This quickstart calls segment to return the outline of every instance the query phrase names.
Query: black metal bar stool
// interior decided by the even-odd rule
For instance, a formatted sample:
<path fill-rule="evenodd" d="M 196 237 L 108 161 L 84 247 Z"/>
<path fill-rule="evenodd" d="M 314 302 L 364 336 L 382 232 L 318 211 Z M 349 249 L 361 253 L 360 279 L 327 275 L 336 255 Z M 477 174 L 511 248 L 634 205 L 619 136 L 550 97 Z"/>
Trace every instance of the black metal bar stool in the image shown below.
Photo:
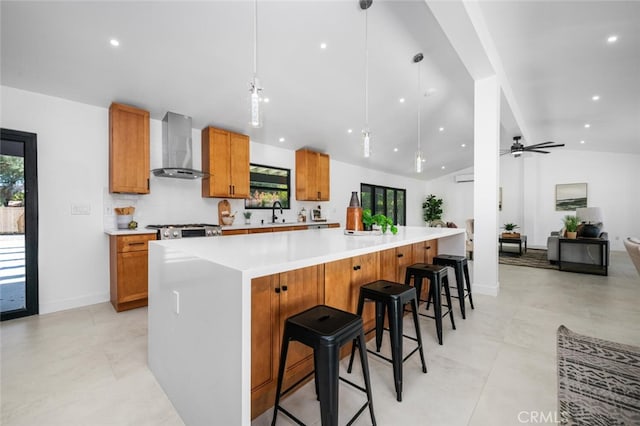
<path fill-rule="evenodd" d="M 460 308 L 463 319 L 466 319 L 465 308 L 465 297 L 468 297 L 471 309 L 474 309 L 469 275 L 468 264 L 467 260 L 465 256 L 460 256 L 444 254 L 440 254 L 433 258 L 433 265 L 440 265 L 449 266 L 454 269 L 458 296 L 450 296 L 459 299 Z M 463 273 L 466 284 L 466 290 L 463 280 Z"/>
<path fill-rule="evenodd" d="M 372 402 L 372 397 L 367 358 L 363 350 L 359 350 L 364 379 L 364 388 L 339 376 L 340 349 L 344 344 L 355 341 L 359 342 L 360 347 L 364 347 L 365 343 L 362 320 L 360 316 L 324 305 L 319 305 L 290 317 L 285 321 L 272 425 L 275 425 L 278 411 L 282 412 L 301 426 L 305 424 L 280 405 L 280 398 L 288 393 L 315 373 L 316 393 L 320 402 L 321 422 L 322 426 L 338 426 L 338 393 L 340 380 L 366 393 L 367 401 L 351 419 L 349 425 L 368 407 L 373 425 L 376 425 Z M 281 393 L 289 341 L 298 341 L 314 349 L 314 370 Z"/>
<path fill-rule="evenodd" d="M 418 304 L 418 299 L 415 288 L 405 285 L 384 280 L 380 280 L 364 285 L 360 289 L 357 312 L 361 316 L 366 298 L 376 302 L 376 327 L 364 333 L 367 334 L 376 330 L 376 352 L 366 350 L 372 354 L 392 363 L 393 368 L 395 388 L 398 401 L 402 401 L 402 389 L 403 363 L 418 350 L 420 355 L 423 373 L 427 373 L 417 312 Z M 384 315 L 388 307 L 389 330 L 391 347 L 391 359 L 379 354 L 384 328 Z M 404 306 L 410 303 L 412 307 L 416 338 L 403 334 L 403 322 Z M 418 343 L 416 348 L 403 358 L 403 336 Z M 347 372 L 351 372 L 356 344 L 354 343 Z M 356 343 L 361 348 L 361 342 Z"/>
<path fill-rule="evenodd" d="M 430 280 L 428 300 L 433 300 L 434 308 L 434 316 L 420 313 L 418 314 L 436 320 L 436 328 L 439 344 L 443 345 L 442 330 L 442 318 L 449 314 L 453 330 L 456 330 L 454 319 L 451 299 L 448 281 L 447 270 L 445 266 L 425 264 L 426 263 L 418 263 L 406 267 L 405 284 L 409 286 L 412 276 L 414 279 L 414 285 L 418 295 L 421 294 L 423 279 L 426 278 Z M 444 287 L 445 293 L 447 310 L 443 314 L 442 309 L 441 292 Z"/>

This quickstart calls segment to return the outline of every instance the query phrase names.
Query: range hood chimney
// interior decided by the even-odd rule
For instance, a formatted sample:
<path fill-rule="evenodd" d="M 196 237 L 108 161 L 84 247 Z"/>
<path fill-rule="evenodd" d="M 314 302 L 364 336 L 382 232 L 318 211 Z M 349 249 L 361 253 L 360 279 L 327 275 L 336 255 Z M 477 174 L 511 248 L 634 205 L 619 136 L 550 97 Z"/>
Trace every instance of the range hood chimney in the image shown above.
<path fill-rule="evenodd" d="M 192 168 L 192 118 L 190 117 L 168 111 L 162 121 L 163 130 L 162 134 L 163 138 L 162 153 L 163 155 L 162 168 L 151 170 L 155 176 L 162 177 L 188 179 L 196 179 L 206 176 L 207 174 Z"/>

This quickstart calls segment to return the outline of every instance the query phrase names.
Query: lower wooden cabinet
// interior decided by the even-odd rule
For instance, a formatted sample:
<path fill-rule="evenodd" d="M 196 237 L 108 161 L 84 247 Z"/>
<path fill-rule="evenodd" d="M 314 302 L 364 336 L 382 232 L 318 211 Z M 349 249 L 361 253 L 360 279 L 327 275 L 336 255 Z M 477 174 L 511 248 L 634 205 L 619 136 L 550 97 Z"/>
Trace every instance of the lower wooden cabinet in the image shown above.
<path fill-rule="evenodd" d="M 277 375 L 284 323 L 288 317 L 322 303 L 324 299 L 323 273 L 324 269 L 323 265 L 317 265 L 288 272 L 252 279 L 252 355 L 251 374 L 252 420 L 274 405 Z M 284 384 L 285 388 L 303 377 L 313 369 L 313 358 L 311 349 L 297 342 L 292 342 L 289 346 Z"/>
<path fill-rule="evenodd" d="M 413 244 L 413 255 L 414 263 L 424 263 L 431 264 L 433 263 L 433 259 L 437 254 L 437 240 L 430 240 L 417 243 Z M 421 300 L 427 300 L 429 285 L 429 280 L 424 279 L 422 291 L 422 295 L 420 297 Z"/>
<path fill-rule="evenodd" d="M 382 251 L 380 253 L 381 275 L 381 279 L 401 283 L 405 282 L 406 267 L 416 262 L 413 254 L 414 250 L 413 244 L 399 247 Z"/>
<path fill-rule="evenodd" d="M 110 235 L 110 299 L 113 306 L 118 312 L 147 305 L 148 299 L 148 241 L 157 239 L 155 234 L 141 234 L 137 235 Z"/>

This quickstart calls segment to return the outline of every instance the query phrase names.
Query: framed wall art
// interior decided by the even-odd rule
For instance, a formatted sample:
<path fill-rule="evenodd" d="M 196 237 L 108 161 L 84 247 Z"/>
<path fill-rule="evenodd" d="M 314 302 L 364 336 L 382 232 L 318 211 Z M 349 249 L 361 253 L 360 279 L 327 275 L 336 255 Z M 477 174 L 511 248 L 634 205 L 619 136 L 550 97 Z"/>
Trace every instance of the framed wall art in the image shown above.
<path fill-rule="evenodd" d="M 556 196 L 555 201 L 556 211 L 571 211 L 576 210 L 576 208 L 587 207 L 587 183 L 574 183 L 570 184 L 556 184 Z"/>

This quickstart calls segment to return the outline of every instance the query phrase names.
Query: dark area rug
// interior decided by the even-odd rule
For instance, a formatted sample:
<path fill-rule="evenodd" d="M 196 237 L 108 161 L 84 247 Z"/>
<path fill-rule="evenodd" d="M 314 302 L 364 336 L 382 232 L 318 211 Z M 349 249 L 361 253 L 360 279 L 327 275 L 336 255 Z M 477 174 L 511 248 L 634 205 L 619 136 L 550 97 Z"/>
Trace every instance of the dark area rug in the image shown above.
<path fill-rule="evenodd" d="M 640 425 L 640 348 L 582 335 L 575 333 L 561 325 L 557 332 L 558 385 L 559 420 L 562 425 Z"/>
<path fill-rule="evenodd" d="M 522 254 L 522 256 L 518 256 L 517 252 L 511 253 L 512 252 L 502 253 L 499 256 L 499 263 L 502 264 L 548 269 L 558 269 L 557 265 L 550 264 L 547 258 L 547 250 L 539 249 L 528 249 L 527 252 Z"/>

